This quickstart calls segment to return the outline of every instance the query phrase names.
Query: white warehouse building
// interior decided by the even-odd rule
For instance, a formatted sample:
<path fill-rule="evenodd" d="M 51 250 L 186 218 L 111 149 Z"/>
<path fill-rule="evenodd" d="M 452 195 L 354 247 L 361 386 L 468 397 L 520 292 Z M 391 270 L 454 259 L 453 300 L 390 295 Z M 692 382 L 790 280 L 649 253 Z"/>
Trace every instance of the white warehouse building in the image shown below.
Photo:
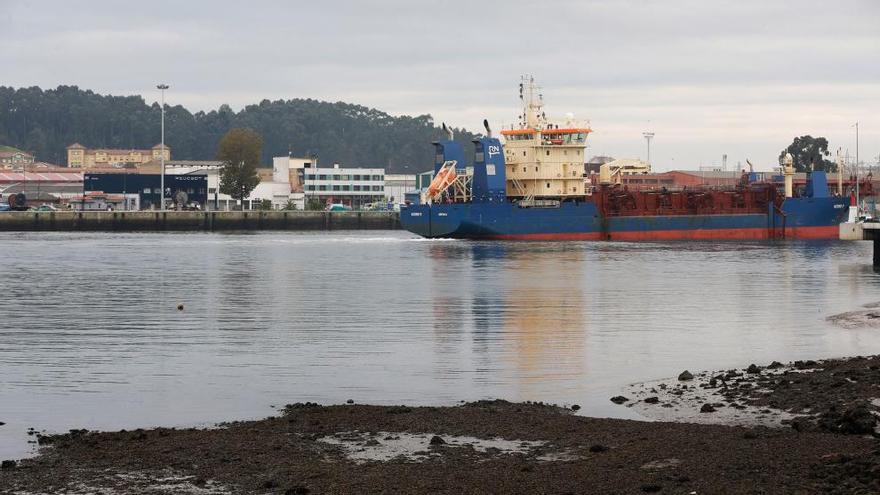
<path fill-rule="evenodd" d="M 344 168 L 335 163 L 333 167 L 319 168 L 315 160 L 289 157 L 274 157 L 273 162 L 273 173 L 276 181 L 280 181 L 282 177 L 289 177 L 292 194 L 302 193 L 302 200 L 296 199 L 304 205 L 308 200 L 317 199 L 323 204 L 341 204 L 358 209 L 369 203 L 384 202 L 386 197 L 385 188 L 385 172 L 383 168 Z"/>

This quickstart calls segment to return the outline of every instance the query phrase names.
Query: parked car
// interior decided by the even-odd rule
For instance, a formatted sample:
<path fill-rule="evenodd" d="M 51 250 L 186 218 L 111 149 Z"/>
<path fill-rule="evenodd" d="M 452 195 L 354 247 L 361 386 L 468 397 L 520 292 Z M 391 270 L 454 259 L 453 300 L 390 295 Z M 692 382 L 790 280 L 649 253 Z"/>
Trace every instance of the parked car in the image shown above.
<path fill-rule="evenodd" d="M 35 211 L 50 211 L 52 212 L 57 211 L 57 208 L 51 205 L 47 204 L 44 204 L 32 209 Z"/>
<path fill-rule="evenodd" d="M 0 212 L 7 211 L 11 211 L 11 209 L 9 205 L 5 203 L 0 203 Z"/>
<path fill-rule="evenodd" d="M 352 209 L 351 207 L 346 205 L 340 204 L 332 204 L 327 207 L 327 211 L 333 212 L 342 211 L 351 211 Z"/>

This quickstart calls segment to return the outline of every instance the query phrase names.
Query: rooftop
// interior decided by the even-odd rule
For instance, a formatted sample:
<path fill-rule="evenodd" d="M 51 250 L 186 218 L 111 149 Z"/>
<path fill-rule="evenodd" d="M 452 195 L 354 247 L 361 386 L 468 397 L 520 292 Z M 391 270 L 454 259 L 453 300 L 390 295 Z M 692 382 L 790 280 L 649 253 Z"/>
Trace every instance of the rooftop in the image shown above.
<path fill-rule="evenodd" d="M 68 146 L 67 149 L 82 149 L 94 152 L 99 152 L 119 154 L 127 154 L 133 152 L 150 153 L 154 150 L 163 148 L 161 144 L 157 144 L 149 149 L 134 149 L 136 148 L 127 149 L 96 148 L 92 149 L 88 148 L 77 142 Z M 170 147 L 166 144 L 165 149 L 170 151 Z"/>

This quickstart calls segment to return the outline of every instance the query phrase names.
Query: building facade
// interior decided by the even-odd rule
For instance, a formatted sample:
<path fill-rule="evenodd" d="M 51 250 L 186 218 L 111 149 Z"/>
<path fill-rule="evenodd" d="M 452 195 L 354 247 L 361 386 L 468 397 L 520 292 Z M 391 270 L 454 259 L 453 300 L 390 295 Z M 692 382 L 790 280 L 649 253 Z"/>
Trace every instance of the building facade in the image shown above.
<path fill-rule="evenodd" d="M 304 169 L 303 181 L 304 185 L 304 194 L 307 201 L 316 198 L 324 204 L 342 204 L 358 210 L 368 203 L 385 202 L 386 197 L 385 188 L 385 173 L 383 168 L 342 168 L 335 164 L 333 168 L 318 168 Z"/>
<path fill-rule="evenodd" d="M 417 189 L 417 175 L 413 174 L 387 174 L 385 177 L 385 196 L 389 202 L 399 204 L 404 202 L 405 194 L 413 190 Z"/>
<path fill-rule="evenodd" d="M 92 192 L 99 192 L 107 194 L 127 196 L 133 194 L 138 196 L 137 203 L 140 209 L 149 209 L 158 208 L 160 200 L 161 188 L 161 176 L 157 174 L 94 173 L 85 173 L 83 191 L 87 193 Z M 172 205 L 180 198 L 187 204 L 196 203 L 203 209 L 208 201 L 208 185 L 207 176 L 202 174 L 182 175 L 170 175 L 166 174 L 164 182 L 166 203 Z"/>
<path fill-rule="evenodd" d="M 170 148 L 166 145 L 163 152 L 162 145 L 158 144 L 150 149 L 89 149 L 78 143 L 75 143 L 67 147 L 67 167 L 87 169 L 104 166 L 118 166 L 128 164 L 141 164 L 153 161 L 159 161 L 163 154 L 166 161 L 171 161 Z"/>
<path fill-rule="evenodd" d="M 35 160 L 33 155 L 14 148 L 6 148 L 0 147 L 0 168 L 7 169 L 19 168 L 26 165 L 33 164 Z"/>

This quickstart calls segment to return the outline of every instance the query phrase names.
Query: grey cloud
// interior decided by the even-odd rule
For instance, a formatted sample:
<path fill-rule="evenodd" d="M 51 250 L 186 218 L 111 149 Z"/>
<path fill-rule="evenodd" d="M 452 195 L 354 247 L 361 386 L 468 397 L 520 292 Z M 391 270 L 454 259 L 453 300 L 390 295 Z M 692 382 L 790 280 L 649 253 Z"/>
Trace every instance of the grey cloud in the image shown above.
<path fill-rule="evenodd" d="M 169 101 L 207 110 L 228 102 L 235 108 L 264 99 L 305 97 L 356 102 L 396 113 L 431 114 L 454 125 L 478 128 L 483 115 L 499 122 L 511 122 L 518 110 L 515 89 L 520 73 L 534 73 L 546 90 L 548 109 L 559 115 L 569 111 L 593 119 L 595 148 L 611 154 L 636 156 L 643 153 L 642 130 L 650 125 L 656 133 L 656 161 L 664 167 L 710 163 L 725 152 L 757 155 L 769 164 L 794 133 L 814 132 L 842 142 L 850 140 L 846 120 L 862 119 L 866 156 L 880 153 L 877 91 L 872 89 L 880 80 L 880 67 L 874 60 L 880 51 L 880 4 L 872 0 L 818 1 L 561 1 L 557 2 L 495 1 L 275 1 L 239 2 L 162 0 L 145 3 L 98 1 L 2 1 L 0 15 L 8 29 L 0 31 L 0 65 L 16 69 L 5 73 L 0 84 L 16 86 L 74 84 L 105 93 L 142 93 L 148 101 L 156 100 L 155 82 L 170 82 Z"/>

